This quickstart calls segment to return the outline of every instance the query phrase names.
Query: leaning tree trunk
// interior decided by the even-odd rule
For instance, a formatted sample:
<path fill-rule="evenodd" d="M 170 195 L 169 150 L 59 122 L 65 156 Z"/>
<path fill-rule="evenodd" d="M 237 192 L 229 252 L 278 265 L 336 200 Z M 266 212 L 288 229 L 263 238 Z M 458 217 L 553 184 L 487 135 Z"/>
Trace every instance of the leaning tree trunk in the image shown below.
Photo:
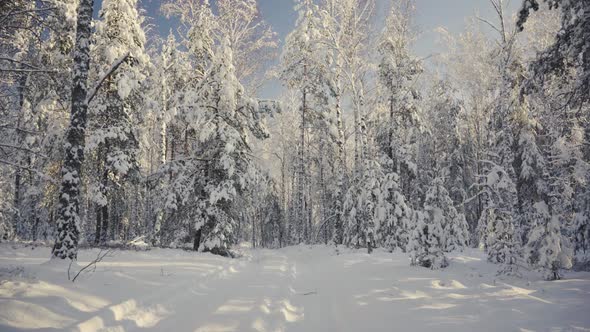
<path fill-rule="evenodd" d="M 62 178 L 59 200 L 57 222 L 57 237 L 52 252 L 54 257 L 76 259 L 80 231 L 79 216 L 81 173 L 81 166 L 84 159 L 85 135 L 87 120 L 87 110 L 88 106 L 87 97 L 88 91 L 87 87 L 90 57 L 90 51 L 91 25 L 94 0 L 80 0 L 77 15 L 76 41 L 74 53 L 73 78 L 70 123 L 67 133 L 65 148 L 65 157 L 61 172 Z"/>

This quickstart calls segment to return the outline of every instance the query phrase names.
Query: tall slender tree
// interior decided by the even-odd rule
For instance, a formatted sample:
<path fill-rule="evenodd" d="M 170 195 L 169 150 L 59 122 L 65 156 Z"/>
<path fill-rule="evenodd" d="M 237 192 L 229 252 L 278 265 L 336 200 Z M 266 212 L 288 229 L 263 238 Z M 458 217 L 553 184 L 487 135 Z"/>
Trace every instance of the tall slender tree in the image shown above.
<path fill-rule="evenodd" d="M 65 156 L 62 168 L 61 187 L 58 207 L 57 224 L 57 237 L 52 252 L 54 257 L 64 259 L 69 258 L 73 260 L 77 259 L 77 250 L 80 232 L 80 219 L 79 215 L 80 209 L 81 168 L 84 158 L 85 138 L 88 103 L 87 97 L 88 91 L 88 78 L 90 59 L 90 41 L 92 34 L 91 26 L 93 10 L 93 0 L 80 0 L 77 17 L 76 38 L 74 50 L 74 70 L 71 105 L 71 116 L 66 138 Z"/>

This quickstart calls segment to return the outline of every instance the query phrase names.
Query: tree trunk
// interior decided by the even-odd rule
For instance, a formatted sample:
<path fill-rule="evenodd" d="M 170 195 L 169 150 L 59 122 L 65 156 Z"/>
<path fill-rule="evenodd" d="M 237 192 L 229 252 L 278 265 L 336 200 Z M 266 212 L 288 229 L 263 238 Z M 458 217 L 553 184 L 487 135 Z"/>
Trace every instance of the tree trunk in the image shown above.
<path fill-rule="evenodd" d="M 40 221 L 40 219 L 36 214 L 36 212 L 33 212 L 33 216 L 34 222 L 32 228 L 32 233 L 33 241 L 37 241 L 38 226 Z"/>
<path fill-rule="evenodd" d="M 102 209 L 99 205 L 95 210 L 96 216 L 96 221 L 95 240 L 95 245 L 99 245 L 101 241 L 102 220 Z"/>
<path fill-rule="evenodd" d="M 281 223 L 279 230 L 280 234 L 279 239 L 279 248 L 282 248 L 283 238 L 285 230 L 289 222 L 288 217 L 288 212 L 287 191 L 286 177 L 285 160 L 284 155 L 281 159 L 281 193 L 283 210 L 283 214 L 281 217 Z M 284 147 L 283 150 L 284 153 Z"/>
<path fill-rule="evenodd" d="M 307 107 L 306 102 L 307 94 L 304 87 L 302 95 L 302 110 L 300 134 L 299 164 L 299 171 L 297 185 L 297 208 L 296 210 L 297 216 L 296 220 L 297 224 L 296 228 L 297 230 L 297 239 L 298 243 L 301 243 L 303 239 L 307 238 L 307 221 L 306 223 L 307 216 L 305 202 L 305 183 L 306 179 L 305 172 L 305 137 L 306 115 L 306 109 Z"/>
<path fill-rule="evenodd" d="M 15 234 L 19 234 L 20 232 L 19 230 L 21 225 L 20 220 L 20 214 L 21 216 L 20 207 L 21 197 L 20 192 L 21 194 L 21 187 L 22 173 L 20 168 L 15 169 L 14 192 L 14 196 L 13 203 L 15 211 L 13 218 L 13 227 Z"/>
<path fill-rule="evenodd" d="M 101 207 L 102 221 L 101 242 L 102 244 L 106 243 L 109 238 L 108 234 L 109 226 L 109 221 L 108 204 L 105 204 L 107 205 Z"/>
<path fill-rule="evenodd" d="M 395 116 L 394 111 L 394 100 L 393 95 L 390 99 L 390 113 L 389 134 L 389 151 L 388 149 L 390 159 L 392 160 L 394 167 L 396 164 L 394 161 L 395 154 L 394 151 L 394 120 Z"/>
<path fill-rule="evenodd" d="M 250 218 L 251 220 L 252 232 L 252 236 L 251 240 L 252 244 L 252 248 L 256 248 L 256 240 L 255 225 L 255 221 L 254 223 L 255 218 Z"/>
<path fill-rule="evenodd" d="M 14 198 L 13 202 L 15 211 L 13 219 L 13 226 L 14 232 L 17 236 L 21 235 L 21 202 L 22 198 L 21 193 L 23 192 L 22 187 L 22 169 L 18 166 L 15 171 L 14 188 Z M 25 86 L 28 78 L 26 74 L 22 74 L 18 80 L 19 84 L 18 89 L 19 101 L 18 118 L 16 126 L 17 136 L 17 146 L 22 146 L 25 142 L 25 135 L 21 128 L 25 112 L 24 108 L 25 98 Z M 20 157 L 18 156 L 18 163 L 20 167 Z"/>
<path fill-rule="evenodd" d="M 199 228 L 195 233 L 195 235 L 193 245 L 193 250 L 197 252 L 200 246 L 200 241 L 202 232 L 202 228 Z"/>
<path fill-rule="evenodd" d="M 109 230 L 109 221 L 108 204 L 109 200 L 107 197 L 108 177 L 109 173 L 106 167 L 106 152 L 108 149 L 108 145 L 105 149 L 105 156 L 104 154 L 105 159 L 103 164 L 105 168 L 103 172 L 101 183 L 101 187 L 102 193 L 105 197 L 106 201 L 104 205 L 100 207 L 101 219 L 102 224 L 101 227 L 102 228 L 101 232 L 100 243 L 105 244 L 109 238 L 108 232 Z"/>
<path fill-rule="evenodd" d="M 333 223 L 334 224 L 332 237 L 335 244 L 342 244 L 343 240 L 343 230 L 342 211 L 344 204 L 345 191 L 344 178 L 344 174 L 346 166 L 344 142 L 344 133 L 343 124 L 340 92 L 338 92 L 335 98 L 336 117 L 338 133 L 337 164 L 336 172 L 338 172 L 338 191 L 336 199 L 336 207 L 334 213 L 335 215 Z M 338 83 L 338 91 L 340 91 L 340 83 Z"/>
<path fill-rule="evenodd" d="M 160 141 L 161 146 L 160 153 L 160 162 L 162 166 L 166 163 L 167 151 L 167 127 L 166 122 L 162 121 L 160 131 Z"/>
<path fill-rule="evenodd" d="M 81 180 L 81 167 L 84 159 L 85 133 L 87 122 L 87 89 L 90 58 L 90 41 L 92 33 L 91 26 L 94 0 L 80 0 L 78 8 L 76 38 L 74 57 L 73 80 L 70 123 L 67 133 L 65 148 L 65 157 L 61 172 L 62 178 L 58 207 L 57 236 L 52 252 L 54 257 L 63 259 L 68 258 L 73 260 L 77 259 L 77 250 L 80 230 L 79 221 L 80 190 Z"/>

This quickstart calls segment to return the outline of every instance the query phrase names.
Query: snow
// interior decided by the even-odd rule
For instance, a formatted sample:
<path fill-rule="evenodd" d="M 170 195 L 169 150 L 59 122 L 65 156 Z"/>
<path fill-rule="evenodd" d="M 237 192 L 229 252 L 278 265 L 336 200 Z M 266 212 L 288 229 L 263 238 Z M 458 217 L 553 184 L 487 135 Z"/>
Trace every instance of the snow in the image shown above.
<path fill-rule="evenodd" d="M 297 246 L 274 250 L 240 248 L 241 258 L 231 259 L 210 254 L 168 249 L 152 249 L 148 251 L 116 251 L 99 264 L 94 272 L 83 273 L 75 283 L 68 282 L 66 274 L 67 264 L 60 260 L 49 260 L 50 248 L 0 244 L 0 331 L 23 331 L 37 329 L 68 331 L 389 331 L 395 330 L 403 331 L 584 331 L 590 328 L 590 272 L 568 272 L 561 281 L 544 282 L 539 274 L 531 273 L 522 279 L 496 279 L 497 266 L 487 263 L 483 251 L 468 249 L 459 254 L 449 254 L 450 266 L 442 271 L 410 266 L 407 255 L 377 250 L 371 255 L 356 250 L 323 246 Z M 99 253 L 97 249 L 79 251 L 79 261 L 74 271 L 85 265 Z"/>

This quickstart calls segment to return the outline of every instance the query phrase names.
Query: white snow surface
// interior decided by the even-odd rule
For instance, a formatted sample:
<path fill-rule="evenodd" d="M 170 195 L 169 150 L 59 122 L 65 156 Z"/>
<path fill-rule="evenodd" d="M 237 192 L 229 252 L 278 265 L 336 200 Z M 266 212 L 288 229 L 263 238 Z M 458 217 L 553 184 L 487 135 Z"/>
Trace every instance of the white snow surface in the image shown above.
<path fill-rule="evenodd" d="M 568 272 L 561 281 L 543 281 L 538 273 L 527 273 L 523 279 L 496 278 L 497 266 L 487 263 L 483 252 L 473 249 L 450 255 L 450 266 L 442 271 L 410 266 L 407 255 L 376 250 L 371 256 L 362 251 L 328 246 L 297 246 L 274 250 L 240 248 L 242 258 L 230 259 L 210 254 L 168 249 L 154 249 L 146 251 L 116 251 L 97 266 L 95 271 L 84 273 L 73 283 L 67 280 L 67 262 L 48 260 L 50 249 L 43 247 L 32 248 L 19 245 L 0 244 L 0 331 L 187 331 L 196 332 L 267 331 L 590 331 L 590 272 Z M 77 270 L 98 255 L 98 249 L 80 251 Z"/>

